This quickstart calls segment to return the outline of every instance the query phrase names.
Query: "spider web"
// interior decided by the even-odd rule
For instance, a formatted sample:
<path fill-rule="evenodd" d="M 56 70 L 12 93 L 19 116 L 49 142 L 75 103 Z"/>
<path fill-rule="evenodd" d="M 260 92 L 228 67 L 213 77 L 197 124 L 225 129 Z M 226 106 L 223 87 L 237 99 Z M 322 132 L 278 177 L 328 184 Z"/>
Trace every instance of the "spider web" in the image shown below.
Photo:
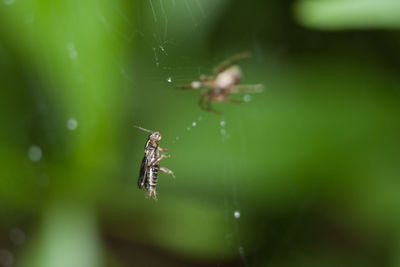
<path fill-rule="evenodd" d="M 208 153 L 217 160 L 220 171 L 215 175 L 220 181 L 208 183 L 210 186 L 223 187 L 220 191 L 221 197 L 215 201 L 224 208 L 226 247 L 233 251 L 233 259 L 237 259 L 244 267 L 249 265 L 246 253 L 246 247 L 241 234 L 240 221 L 247 212 L 242 212 L 240 204 L 241 200 L 237 193 L 237 168 L 232 160 L 218 160 L 219 156 L 226 154 L 230 147 L 239 141 L 231 139 L 230 127 L 236 120 L 227 115 L 217 115 L 202 111 L 197 104 L 198 91 L 179 91 L 174 88 L 178 85 L 182 85 L 198 79 L 201 74 L 210 75 L 213 67 L 232 54 L 224 54 L 210 61 L 199 58 L 194 51 L 184 46 L 199 42 L 198 49 L 204 49 L 204 42 L 209 26 L 225 3 L 224 1 L 177 1 L 149 0 L 147 1 L 135 1 L 133 14 L 129 11 L 117 8 L 113 10 L 128 29 L 129 34 L 123 36 L 121 46 L 131 45 L 136 46 L 136 50 L 140 50 L 140 55 L 127 55 L 122 52 L 120 57 L 115 57 L 115 67 L 120 69 L 121 78 L 125 80 L 126 90 L 147 90 L 148 94 L 141 92 L 142 97 L 151 98 L 157 108 L 152 108 L 161 111 L 165 109 L 172 112 L 171 116 L 165 116 L 155 112 L 148 117 L 135 117 L 131 119 L 143 127 L 158 130 L 164 135 L 160 145 L 168 148 L 172 156 L 170 160 L 163 160 L 161 164 L 173 170 L 177 176 L 176 180 L 168 183 L 170 187 L 178 186 L 184 181 L 185 177 L 179 169 L 179 159 L 187 157 L 176 153 L 187 153 L 191 146 L 204 138 L 203 134 L 211 135 L 219 144 L 215 149 L 217 153 L 209 149 Z M 161 174 L 158 191 L 160 200 L 158 206 L 166 198 L 168 193 L 176 191 L 165 189 L 167 183 L 163 181 L 169 179 L 166 174 Z M 137 66 L 128 64 L 126 57 L 138 57 L 137 61 L 147 70 L 140 77 L 136 77 Z M 105 16 L 99 11 L 99 17 L 110 37 L 121 34 L 117 30 L 110 27 Z M 149 107 L 140 100 L 134 99 L 134 112 L 144 114 Z M 170 109 L 172 104 L 185 110 L 185 114 L 178 114 Z M 166 103 L 159 100 L 171 96 L 177 99 L 174 103 Z M 251 102 L 251 95 L 242 95 L 244 102 Z M 197 201 L 208 198 L 208 192 L 202 192 L 202 196 Z M 193 158 L 190 168 L 196 169 L 196 162 Z M 182 35 L 182 29 L 177 29 L 179 23 L 185 24 Z M 187 40 L 186 34 L 196 40 Z M 222 109 L 225 107 L 219 104 L 218 108 Z M 169 123 L 172 118 L 175 122 Z M 141 147 L 140 140 L 137 145 Z M 192 156 L 194 151 L 189 151 Z M 174 158 L 178 163 L 174 164 Z M 187 186 L 186 182 L 182 187 Z"/>
<path fill-rule="evenodd" d="M 32 257 L 18 257 L 25 243 L 35 244 L 26 222 L 31 217 L 43 217 L 37 240 L 38 254 L 50 263 L 35 266 L 55 266 L 59 263 L 70 264 L 59 258 L 80 255 L 74 258 L 93 262 L 83 266 L 99 266 L 102 244 L 114 266 L 144 265 L 149 266 L 218 266 L 283 265 L 300 260 L 319 266 L 321 262 L 335 263 L 336 252 L 356 252 L 355 260 L 370 260 L 370 253 L 383 258 L 388 249 L 384 240 L 375 240 L 372 234 L 358 233 L 369 242 L 364 248 L 357 243 L 367 243 L 357 237 L 357 232 L 373 217 L 392 217 L 392 210 L 385 207 L 386 201 L 396 200 L 398 191 L 393 190 L 399 167 L 391 160 L 398 159 L 398 129 L 388 125 L 398 125 L 398 75 L 381 66 L 395 66 L 392 55 L 395 50 L 370 33 L 334 33 L 310 31 L 293 21 L 292 2 L 260 1 L 250 4 L 238 1 L 218 0 L 53 1 L 49 2 L 2 0 L 0 10 L 4 23 L 0 48 L 0 65 L 5 83 L 17 91 L 5 91 L 3 113 L 8 119 L 3 131 L 3 157 L 6 173 L 1 180 L 2 214 L 4 230 L 0 251 L 0 265 L 11 266 L 24 261 L 33 267 Z M 177 90 L 176 86 L 188 84 L 203 74 L 211 76 L 214 67 L 234 54 L 251 51 L 254 58 L 239 63 L 244 75 L 242 84 L 263 84 L 267 90 L 263 94 L 231 96 L 244 101 L 239 105 L 223 103 L 212 105 L 224 115 L 202 111 L 198 104 L 199 90 Z M 162 159 L 161 165 L 174 171 L 176 180 L 161 172 L 157 188 L 158 202 L 149 199 L 135 187 L 147 134 L 135 129 L 133 124 L 162 133 L 161 147 L 167 148 L 171 158 Z M 71 191 L 94 198 L 88 204 L 70 203 Z M 347 239 L 331 243 L 344 249 L 320 248 L 320 240 L 326 245 L 337 232 Z M 320 234 L 313 229 L 316 224 L 328 229 Z M 396 96 L 392 95 L 389 83 L 396 84 Z M 97 157 L 97 151 L 104 148 L 104 157 Z M 101 74 L 108 71 L 112 73 L 102 80 Z M 96 228 L 101 224 L 101 242 Z M 341 210 L 348 199 L 350 208 Z M 347 247 L 347 240 L 354 241 L 353 246 Z M 103 42 L 98 50 L 92 45 Z M 85 23 L 81 32 L 78 23 Z M 93 62 L 102 64 L 98 70 Z M 28 254 L 37 255 L 28 248 Z"/>
<path fill-rule="evenodd" d="M 126 154 L 127 161 L 120 164 L 128 170 L 115 182 L 118 193 L 128 199 L 128 208 L 119 202 L 103 213 L 112 213 L 114 208 L 124 210 L 117 215 L 123 217 L 134 209 L 137 219 L 131 228 L 144 229 L 148 237 L 138 237 L 131 233 L 132 229 L 107 229 L 106 237 L 125 248 L 119 249 L 111 246 L 114 253 L 122 258 L 126 247 L 135 246 L 128 252 L 144 261 L 149 260 L 146 255 L 155 253 L 176 263 L 181 258 L 189 258 L 186 262 L 202 264 L 214 263 L 248 266 L 250 261 L 247 252 L 248 246 L 242 221 L 250 213 L 242 209 L 243 204 L 242 186 L 237 184 L 244 172 L 241 166 L 247 166 L 251 156 L 247 149 L 248 144 L 246 127 L 248 115 L 242 115 L 241 110 L 246 106 L 227 104 L 215 105 L 216 109 L 223 111 L 223 116 L 201 110 L 198 104 L 199 91 L 194 90 L 180 91 L 175 88 L 199 79 L 201 74 L 212 75 L 212 68 L 235 53 L 244 52 L 233 47 L 213 55 L 209 51 L 210 31 L 228 1 L 214 1 L 187 0 L 177 1 L 153 0 L 116 2 L 112 0 L 99 0 L 95 13 L 100 28 L 114 46 L 111 68 L 119 70 L 119 78 L 123 86 L 116 86 L 114 90 L 125 98 L 123 123 L 126 127 L 124 146 L 130 149 Z M 143 192 L 137 190 L 135 185 L 146 137 L 142 132 L 132 129 L 133 124 L 159 132 L 163 135 L 160 146 L 168 148 L 172 158 L 161 161 L 161 166 L 173 170 L 177 178 L 173 179 L 161 173 L 157 189 L 159 201 L 154 204 L 152 200 L 145 199 Z M 163 220 L 177 220 L 182 227 L 173 231 L 186 233 L 186 240 L 199 240 L 199 244 L 187 246 L 178 240 L 173 242 L 173 235 L 155 231 L 157 218 Z M 33 143 L 27 150 L 27 156 L 31 163 L 45 163 L 46 153 L 44 148 Z M 77 63 L 82 52 L 72 37 L 63 48 L 70 61 Z M 25 242 L 25 229 L 13 225 L 10 229 L 9 236 L 12 244 L 19 245 Z M 64 121 L 63 129 L 70 133 L 77 133 L 83 123 L 78 116 L 71 116 Z M 14 256 L 9 250 L 0 250 L 0 265 L 13 266 Z M 52 180 L 41 169 L 37 182 L 39 188 L 46 190 Z M 251 46 L 255 53 L 255 60 L 263 59 L 261 50 L 256 41 Z M 216 224 L 205 227 L 204 222 L 197 222 L 195 215 Z M 49 215 L 50 219 L 57 218 L 59 210 L 57 206 Z M 252 96 L 244 94 L 236 97 L 243 97 L 243 102 L 252 102 Z M 32 25 L 35 19 L 32 12 L 24 22 Z M 87 73 L 77 73 L 77 81 L 82 83 Z M 261 115 L 253 108 L 252 117 L 259 121 Z M 196 234 L 196 228 L 202 228 L 205 238 Z M 92 229 L 91 223 L 79 227 Z M 183 219 L 189 219 L 192 223 L 186 226 Z M 251 183 L 253 178 L 247 177 L 245 183 Z M 119 197 L 114 196 L 107 200 L 111 202 Z M 11 6 L 15 1 L 4 1 Z M 231 157 L 238 152 L 241 156 Z M 63 238 L 69 241 L 67 233 Z M 164 266 L 162 262 L 154 265 Z M 73 6 L 77 11 L 80 6 Z M 126 224 L 131 222 L 128 217 Z M 172 256 L 165 256 L 166 252 Z"/>

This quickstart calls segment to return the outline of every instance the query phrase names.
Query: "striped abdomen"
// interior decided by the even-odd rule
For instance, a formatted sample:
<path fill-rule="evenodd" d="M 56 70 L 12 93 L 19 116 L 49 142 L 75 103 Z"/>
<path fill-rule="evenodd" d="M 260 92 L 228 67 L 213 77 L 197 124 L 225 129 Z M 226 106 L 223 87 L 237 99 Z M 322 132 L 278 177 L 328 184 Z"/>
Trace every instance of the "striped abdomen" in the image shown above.
<path fill-rule="evenodd" d="M 160 168 L 160 164 L 156 164 L 153 166 L 149 167 L 148 176 L 146 177 L 148 177 L 145 182 L 146 182 L 145 187 L 146 185 L 146 189 L 151 191 L 155 191 L 155 190 L 157 183 L 158 173 Z"/>

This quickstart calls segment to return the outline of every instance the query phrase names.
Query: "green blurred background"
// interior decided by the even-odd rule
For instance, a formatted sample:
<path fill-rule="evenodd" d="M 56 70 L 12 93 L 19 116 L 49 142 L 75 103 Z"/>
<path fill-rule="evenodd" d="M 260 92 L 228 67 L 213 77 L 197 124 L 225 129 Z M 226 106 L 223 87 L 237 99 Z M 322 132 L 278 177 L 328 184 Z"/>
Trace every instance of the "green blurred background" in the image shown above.
<path fill-rule="evenodd" d="M 133 1 L 94 0 L 0 0 L 0 7 L 0 138 L 0 266 L 68 267 L 123 266 L 400 266 L 400 52 L 400 2 L 393 0 L 301 0 L 294 1 L 162 0 Z M 240 105 L 216 104 L 215 108 L 223 111 L 223 116 L 205 112 L 197 106 L 199 94 L 195 91 L 178 91 L 175 87 L 198 79 L 200 74 L 209 74 L 220 61 L 242 51 L 252 51 L 254 58 L 240 63 L 244 75 L 243 84 L 263 83 L 266 90 L 261 94 L 232 96 L 243 101 Z M 147 134 L 133 128 L 134 124 L 162 132 L 161 146 L 168 148 L 172 158 L 162 160 L 162 165 L 175 171 L 176 180 L 162 173 L 159 178 L 157 202 L 145 198 L 145 192 L 137 189 L 136 183 Z"/>

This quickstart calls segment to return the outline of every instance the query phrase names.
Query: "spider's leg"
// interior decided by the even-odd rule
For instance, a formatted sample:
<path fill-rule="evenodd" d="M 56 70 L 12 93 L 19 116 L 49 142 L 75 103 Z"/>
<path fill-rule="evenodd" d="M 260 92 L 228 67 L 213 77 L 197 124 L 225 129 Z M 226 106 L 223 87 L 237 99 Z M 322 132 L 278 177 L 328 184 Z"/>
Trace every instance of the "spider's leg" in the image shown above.
<path fill-rule="evenodd" d="M 162 168 L 161 166 L 159 170 L 165 173 L 172 175 L 173 178 L 176 178 L 173 172 L 167 168 L 163 167 Z"/>
<path fill-rule="evenodd" d="M 209 82 L 215 79 L 215 77 L 203 75 L 201 75 L 199 79 L 201 83 Z"/>
<path fill-rule="evenodd" d="M 233 99 L 226 98 L 224 101 L 224 102 L 228 103 L 239 104 L 243 102 L 241 100 Z"/>
<path fill-rule="evenodd" d="M 202 82 L 198 81 L 194 81 L 189 84 L 178 86 L 175 88 L 180 89 L 199 89 L 204 87 Z"/>
<path fill-rule="evenodd" d="M 256 84 L 254 85 L 238 85 L 234 87 L 231 89 L 231 93 L 259 93 L 263 92 L 263 85 L 261 84 Z"/>
<path fill-rule="evenodd" d="M 200 97 L 198 103 L 200 107 L 204 110 L 206 110 L 204 103 L 205 105 L 205 99 L 207 95 L 207 91 L 203 91 L 200 93 Z"/>
<path fill-rule="evenodd" d="M 211 101 L 209 97 L 208 96 L 208 92 L 209 91 L 205 90 L 203 92 L 202 90 L 199 100 L 199 105 L 204 111 L 211 112 L 218 114 L 220 114 L 222 113 L 218 111 L 213 109 L 211 105 Z"/>
<path fill-rule="evenodd" d="M 251 53 L 249 52 L 245 52 L 243 53 L 237 54 L 226 60 L 220 63 L 213 71 L 214 75 L 216 75 L 222 72 L 228 68 L 232 65 L 239 61 L 250 58 L 251 57 Z"/>
<path fill-rule="evenodd" d="M 209 112 L 212 112 L 216 114 L 220 114 L 223 113 L 219 111 L 214 109 L 213 108 L 211 104 L 211 100 L 207 99 L 207 106 L 205 110 Z"/>
<path fill-rule="evenodd" d="M 191 84 L 187 84 L 187 85 L 176 86 L 177 89 L 182 89 L 180 90 L 188 89 L 192 89 L 192 88 Z"/>

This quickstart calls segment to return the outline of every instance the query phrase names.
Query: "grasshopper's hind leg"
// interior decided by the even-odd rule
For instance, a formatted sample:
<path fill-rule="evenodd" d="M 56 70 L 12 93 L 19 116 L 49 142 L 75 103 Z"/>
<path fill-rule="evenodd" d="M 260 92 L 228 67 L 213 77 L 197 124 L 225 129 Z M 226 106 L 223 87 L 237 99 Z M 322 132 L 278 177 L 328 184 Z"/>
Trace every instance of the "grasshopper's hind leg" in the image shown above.
<path fill-rule="evenodd" d="M 157 201 L 157 197 L 156 188 L 149 188 L 147 193 L 146 198 L 152 198 Z"/>
<path fill-rule="evenodd" d="M 172 175 L 173 178 L 176 178 L 173 172 L 167 168 L 163 167 L 162 168 L 161 166 L 159 170 L 165 173 Z"/>

